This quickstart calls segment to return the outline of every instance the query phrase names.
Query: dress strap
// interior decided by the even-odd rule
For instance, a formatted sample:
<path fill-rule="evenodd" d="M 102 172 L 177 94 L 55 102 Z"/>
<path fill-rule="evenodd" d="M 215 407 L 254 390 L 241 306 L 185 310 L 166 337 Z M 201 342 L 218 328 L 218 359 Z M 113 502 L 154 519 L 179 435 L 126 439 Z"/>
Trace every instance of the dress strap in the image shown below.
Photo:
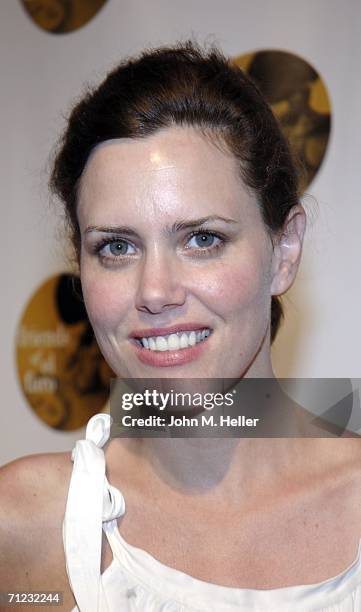
<path fill-rule="evenodd" d="M 105 598 L 102 593 L 101 570 L 102 522 L 115 519 L 123 515 L 125 511 L 125 502 L 121 492 L 109 484 L 105 472 L 105 457 L 102 448 L 109 438 L 110 433 L 111 419 L 110 415 L 100 413 L 93 416 L 86 425 L 86 439 L 77 441 L 72 453 L 72 460 L 74 465 L 69 487 L 67 503 L 63 526 L 63 539 L 68 577 L 78 608 L 79 612 L 105 612 Z"/>

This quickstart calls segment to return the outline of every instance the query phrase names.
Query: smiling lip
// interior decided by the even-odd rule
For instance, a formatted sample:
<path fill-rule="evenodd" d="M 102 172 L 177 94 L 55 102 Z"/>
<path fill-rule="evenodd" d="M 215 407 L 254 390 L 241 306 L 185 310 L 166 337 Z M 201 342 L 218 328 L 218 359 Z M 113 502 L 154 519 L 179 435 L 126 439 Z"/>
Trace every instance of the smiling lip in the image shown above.
<path fill-rule="evenodd" d="M 155 367 L 168 367 L 184 365 L 200 357 L 202 354 L 212 334 L 212 329 L 205 324 L 191 323 L 186 323 L 164 328 L 152 328 L 133 331 L 131 335 L 131 344 L 135 351 L 137 358 L 144 364 Z M 191 347 L 182 349 L 163 351 L 153 351 L 145 348 L 135 340 L 144 337 L 152 337 L 171 334 L 183 331 L 196 331 L 197 330 L 209 329 L 211 334 L 204 340 Z"/>
<path fill-rule="evenodd" d="M 200 357 L 205 349 L 205 346 L 209 341 L 212 336 L 212 334 L 203 341 L 198 343 L 194 346 L 178 350 L 162 351 L 154 351 L 146 349 L 134 340 L 130 342 L 135 351 L 137 358 L 144 364 L 155 367 L 167 367 L 184 365 Z"/>
<path fill-rule="evenodd" d="M 179 332 L 184 331 L 194 331 L 206 329 L 212 329 L 205 324 L 193 323 L 185 323 L 168 327 L 158 328 L 152 328 L 135 330 L 130 333 L 130 337 L 139 339 L 144 337 L 148 337 L 165 336 L 170 334 Z"/>

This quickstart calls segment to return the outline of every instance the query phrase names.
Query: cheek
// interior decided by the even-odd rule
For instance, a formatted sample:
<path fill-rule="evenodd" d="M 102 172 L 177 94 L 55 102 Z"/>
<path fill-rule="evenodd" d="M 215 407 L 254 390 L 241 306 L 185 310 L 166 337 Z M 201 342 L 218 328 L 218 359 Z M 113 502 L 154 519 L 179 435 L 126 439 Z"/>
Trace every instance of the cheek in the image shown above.
<path fill-rule="evenodd" d="M 228 320 L 233 319 L 244 322 L 247 317 L 254 322 L 255 316 L 260 316 L 263 320 L 268 317 L 270 305 L 270 280 L 271 274 L 270 265 L 259 253 L 251 252 L 245 256 L 239 257 L 230 263 L 222 262 L 215 264 L 204 277 L 198 286 L 207 302 L 218 315 Z"/>
<path fill-rule="evenodd" d="M 124 318 L 131 309 L 132 298 L 131 289 L 124 280 L 120 283 L 118 275 L 107 272 L 99 274 L 89 271 L 85 271 L 81 273 L 81 278 L 84 301 L 90 321 L 96 334 L 100 334 L 105 331 L 110 330 Z"/>

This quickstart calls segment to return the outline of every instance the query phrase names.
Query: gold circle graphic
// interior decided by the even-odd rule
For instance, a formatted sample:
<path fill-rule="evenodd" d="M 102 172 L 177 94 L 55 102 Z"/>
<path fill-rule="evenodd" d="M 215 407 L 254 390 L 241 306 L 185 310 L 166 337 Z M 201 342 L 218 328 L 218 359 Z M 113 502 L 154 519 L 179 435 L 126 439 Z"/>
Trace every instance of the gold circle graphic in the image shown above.
<path fill-rule="evenodd" d="M 304 59 L 290 52 L 281 50 L 261 50 L 235 57 L 232 61 L 240 67 L 257 85 L 267 100 L 279 122 L 301 167 L 300 192 L 304 191 L 315 177 L 324 159 L 329 139 L 331 124 L 331 106 L 327 90 L 322 78 L 312 66 Z"/>
<path fill-rule="evenodd" d="M 61 34 L 71 32 L 80 28 L 90 21 L 100 10 L 107 0 L 21 0 L 26 11 L 34 22 L 41 28 L 46 31 L 55 34 Z"/>
<path fill-rule="evenodd" d="M 29 404 L 38 417 L 50 427 L 65 431 L 75 430 L 85 425 L 91 416 L 102 410 L 109 397 L 111 371 L 101 355 L 85 311 L 84 305 L 74 289 L 74 284 L 79 283 L 78 278 L 69 274 L 59 274 L 45 281 L 35 292 L 26 306 L 20 321 L 16 340 L 16 352 L 18 375 L 23 392 Z"/>

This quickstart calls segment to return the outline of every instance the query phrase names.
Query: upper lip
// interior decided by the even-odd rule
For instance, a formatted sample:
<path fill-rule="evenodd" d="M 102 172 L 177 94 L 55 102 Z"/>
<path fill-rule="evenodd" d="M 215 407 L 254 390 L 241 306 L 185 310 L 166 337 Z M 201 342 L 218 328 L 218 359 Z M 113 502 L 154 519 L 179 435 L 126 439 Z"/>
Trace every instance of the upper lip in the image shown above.
<path fill-rule="evenodd" d="M 175 325 L 168 327 L 151 328 L 134 330 L 130 333 L 130 337 L 137 338 L 163 336 L 182 331 L 195 331 L 203 329 L 211 329 L 210 327 L 204 324 L 196 323 L 185 323 L 181 324 Z"/>

